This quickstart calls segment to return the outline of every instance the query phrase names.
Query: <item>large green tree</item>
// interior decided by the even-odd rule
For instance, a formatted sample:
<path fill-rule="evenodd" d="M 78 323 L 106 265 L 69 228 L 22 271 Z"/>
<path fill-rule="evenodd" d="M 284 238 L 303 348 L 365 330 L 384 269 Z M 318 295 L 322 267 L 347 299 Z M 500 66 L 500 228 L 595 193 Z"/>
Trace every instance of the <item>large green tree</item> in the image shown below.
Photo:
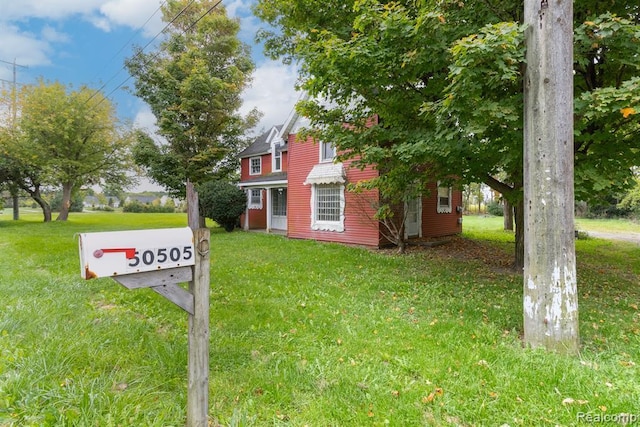
<path fill-rule="evenodd" d="M 128 183 L 127 172 L 131 167 L 129 147 L 131 139 L 119 128 L 113 105 L 97 91 L 84 86 L 75 90 L 58 82 L 49 83 L 41 80 L 37 84 L 23 86 L 18 95 L 19 115 L 12 129 L 5 128 L 2 140 L 2 146 L 13 168 L 13 182 L 30 194 L 43 209 L 45 221 L 50 220 L 50 209 L 40 193 L 42 187 L 62 189 L 63 201 L 58 220 L 67 220 L 71 197 L 84 186 L 103 183 Z"/>
<path fill-rule="evenodd" d="M 83 186 L 104 183 L 128 183 L 126 172 L 130 169 L 129 150 L 131 139 L 118 128 L 118 123 L 113 105 L 98 92 L 85 86 L 75 90 L 56 82 L 51 84 L 41 82 L 37 85 L 25 87 L 21 96 L 22 110 L 19 124 L 20 138 L 20 150 L 24 162 L 30 155 L 34 165 L 40 165 L 45 173 L 47 183 L 62 188 L 62 204 L 57 220 L 67 220 L 71 198 Z"/>
<path fill-rule="evenodd" d="M 238 39 L 239 21 L 229 18 L 220 2 L 212 0 L 194 2 L 186 0 L 168 0 L 162 8 L 164 22 L 170 23 L 164 32 L 168 35 L 155 52 L 145 52 L 139 49 L 125 63 L 135 81 L 135 93 L 149 105 L 157 120 L 159 140 L 140 132 L 134 154 L 137 163 L 146 169 L 149 176 L 175 195 L 184 195 L 186 181 L 198 184 L 216 178 L 225 178 L 235 171 L 234 156 L 248 144 L 243 137 L 246 130 L 254 126 L 258 118 L 257 112 L 253 111 L 244 118 L 238 112 L 241 105 L 241 93 L 249 83 L 254 66 L 250 58 L 248 47 Z"/>
<path fill-rule="evenodd" d="M 440 179 L 453 175 L 467 182 L 484 182 L 499 192 L 516 207 L 516 268 L 523 265 L 522 95 L 524 70 L 523 3 L 518 1 L 473 0 L 462 2 L 351 0 L 319 3 L 313 0 L 262 0 L 256 5 L 255 13 L 278 30 L 273 32 L 263 31 L 261 36 L 270 55 L 300 62 L 302 86 L 312 97 L 300 107 L 322 139 L 331 141 L 363 164 L 384 165 L 392 179 L 394 170 L 398 189 L 427 178 Z M 638 40 L 639 6 L 610 1 L 581 1 L 576 7 L 575 88 L 576 128 L 575 149 L 577 194 L 580 198 L 597 197 L 598 192 L 630 183 L 629 167 L 639 161 L 638 115 L 634 115 L 637 106 L 640 44 Z M 380 117 L 374 126 L 367 120 L 374 113 Z"/>

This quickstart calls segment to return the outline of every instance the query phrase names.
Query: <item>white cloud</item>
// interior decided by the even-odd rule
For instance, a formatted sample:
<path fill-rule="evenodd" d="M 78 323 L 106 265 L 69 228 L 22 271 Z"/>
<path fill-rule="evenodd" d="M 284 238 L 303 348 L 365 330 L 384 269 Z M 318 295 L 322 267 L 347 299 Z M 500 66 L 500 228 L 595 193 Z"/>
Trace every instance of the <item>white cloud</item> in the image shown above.
<path fill-rule="evenodd" d="M 24 32 L 14 25 L 0 25 L 0 40 L 3 40 L 0 44 L 0 59 L 7 61 L 15 61 L 19 65 L 23 66 L 46 65 L 50 64 L 49 54 L 52 49 L 50 43 L 41 39 L 36 35 L 28 32 Z M 8 80 L 12 78 L 12 65 L 3 63 L 0 67 L 0 79 Z M 22 67 L 17 70 L 22 72 Z"/>
<path fill-rule="evenodd" d="M 140 101 L 139 103 L 140 107 L 135 116 L 133 123 L 135 127 L 146 131 L 151 134 L 157 130 L 156 119 L 151 110 L 149 106 L 145 102 Z"/>
<path fill-rule="evenodd" d="M 66 43 L 70 41 L 70 38 L 68 34 L 59 31 L 53 27 L 48 25 L 45 25 L 42 30 L 41 33 L 43 40 L 48 43 Z"/>
<path fill-rule="evenodd" d="M 67 18 L 74 15 L 86 15 L 91 13 L 98 8 L 105 0 L 37 0 L 3 1 L 0 5 L 0 20 L 7 21 L 24 20 L 30 18 L 52 19 L 57 20 Z"/>
<path fill-rule="evenodd" d="M 126 26 L 137 30 L 144 25 L 143 34 L 148 37 L 153 37 L 163 29 L 162 14 L 159 8 L 160 0 L 111 0 L 104 3 L 100 8 L 101 14 L 112 24 Z"/>
<path fill-rule="evenodd" d="M 239 0 L 233 0 L 235 1 L 225 2 L 225 8 L 228 15 L 234 17 L 239 17 L 246 14 L 249 11 L 251 2 Z"/>
<path fill-rule="evenodd" d="M 295 89 L 297 77 L 297 71 L 295 67 L 281 64 L 274 61 L 267 61 L 256 69 L 251 87 L 246 90 L 243 95 L 244 104 L 241 111 L 244 115 L 254 108 L 260 110 L 264 115 L 258 126 L 257 131 L 265 130 L 275 125 L 282 124 L 286 119 L 298 100 L 299 94 Z"/>
<path fill-rule="evenodd" d="M 117 26 L 125 26 L 136 30 L 142 27 L 143 34 L 148 37 L 153 36 L 162 29 L 161 14 L 158 10 L 161 0 L 26 0 L 16 1 L 0 0 L 0 59 L 7 61 L 15 60 L 17 64 L 34 67 L 52 65 L 52 55 L 56 52 L 61 55 L 59 44 L 71 42 L 71 36 L 60 30 L 66 21 L 73 19 L 85 20 L 106 33 Z M 11 65 L 8 70 L 5 66 L 0 67 L 0 79 L 5 79 L 12 74 Z M 33 20 L 41 20 L 45 22 L 40 30 L 35 30 L 38 25 Z M 27 31 L 27 27 L 33 31 Z"/>

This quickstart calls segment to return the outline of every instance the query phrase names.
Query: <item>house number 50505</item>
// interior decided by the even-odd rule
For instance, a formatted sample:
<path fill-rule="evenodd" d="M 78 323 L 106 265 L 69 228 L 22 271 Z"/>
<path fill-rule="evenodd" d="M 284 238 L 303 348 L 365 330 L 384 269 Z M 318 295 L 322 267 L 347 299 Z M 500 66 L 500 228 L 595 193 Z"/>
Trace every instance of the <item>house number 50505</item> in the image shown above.
<path fill-rule="evenodd" d="M 128 267 L 133 268 L 137 267 L 141 264 L 146 265 L 163 264 L 176 263 L 190 260 L 193 256 L 193 248 L 190 246 L 185 246 L 183 247 L 160 248 L 154 249 L 136 250 L 133 257 L 129 259 Z"/>

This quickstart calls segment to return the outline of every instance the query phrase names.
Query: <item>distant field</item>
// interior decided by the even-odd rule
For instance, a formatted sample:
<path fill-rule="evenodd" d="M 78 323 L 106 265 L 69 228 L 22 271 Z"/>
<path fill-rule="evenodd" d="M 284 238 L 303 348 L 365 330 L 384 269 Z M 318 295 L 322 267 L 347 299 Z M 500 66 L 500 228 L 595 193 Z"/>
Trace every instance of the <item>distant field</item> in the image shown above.
<path fill-rule="evenodd" d="M 576 228 L 581 231 L 596 231 L 617 233 L 632 232 L 640 232 L 640 223 L 634 221 L 622 219 L 595 219 L 575 218 Z M 465 215 L 463 222 L 463 229 L 484 230 L 501 230 L 503 227 L 503 217 L 487 215 Z"/>

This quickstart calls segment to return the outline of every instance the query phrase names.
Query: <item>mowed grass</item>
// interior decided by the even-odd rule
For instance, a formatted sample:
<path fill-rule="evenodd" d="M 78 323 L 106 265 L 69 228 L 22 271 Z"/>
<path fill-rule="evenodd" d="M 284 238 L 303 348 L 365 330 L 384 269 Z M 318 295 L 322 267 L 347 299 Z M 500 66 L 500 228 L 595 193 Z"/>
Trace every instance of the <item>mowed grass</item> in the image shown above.
<path fill-rule="evenodd" d="M 413 250 L 407 255 L 309 241 L 289 240 L 281 236 L 212 229 L 211 264 L 210 424 L 218 426 L 494 426 L 587 425 L 596 417 L 630 414 L 640 417 L 640 288 L 640 246 L 594 239 L 577 240 L 582 352 L 575 358 L 522 348 L 522 278 L 518 275 L 493 269 L 481 260 L 443 256 L 443 251 Z M 37 213 L 15 223 L 7 213 L 0 218 L 0 426 L 183 426 L 186 404 L 187 314 L 148 289 L 129 291 L 110 279 L 85 281 L 80 278 L 76 232 L 185 226 L 184 214 L 129 214 L 90 213 L 72 215 L 67 223 L 42 224 Z M 465 218 L 465 236 L 475 245 L 486 245 L 488 256 L 513 249 L 513 234 L 501 231 L 498 219 Z"/>

